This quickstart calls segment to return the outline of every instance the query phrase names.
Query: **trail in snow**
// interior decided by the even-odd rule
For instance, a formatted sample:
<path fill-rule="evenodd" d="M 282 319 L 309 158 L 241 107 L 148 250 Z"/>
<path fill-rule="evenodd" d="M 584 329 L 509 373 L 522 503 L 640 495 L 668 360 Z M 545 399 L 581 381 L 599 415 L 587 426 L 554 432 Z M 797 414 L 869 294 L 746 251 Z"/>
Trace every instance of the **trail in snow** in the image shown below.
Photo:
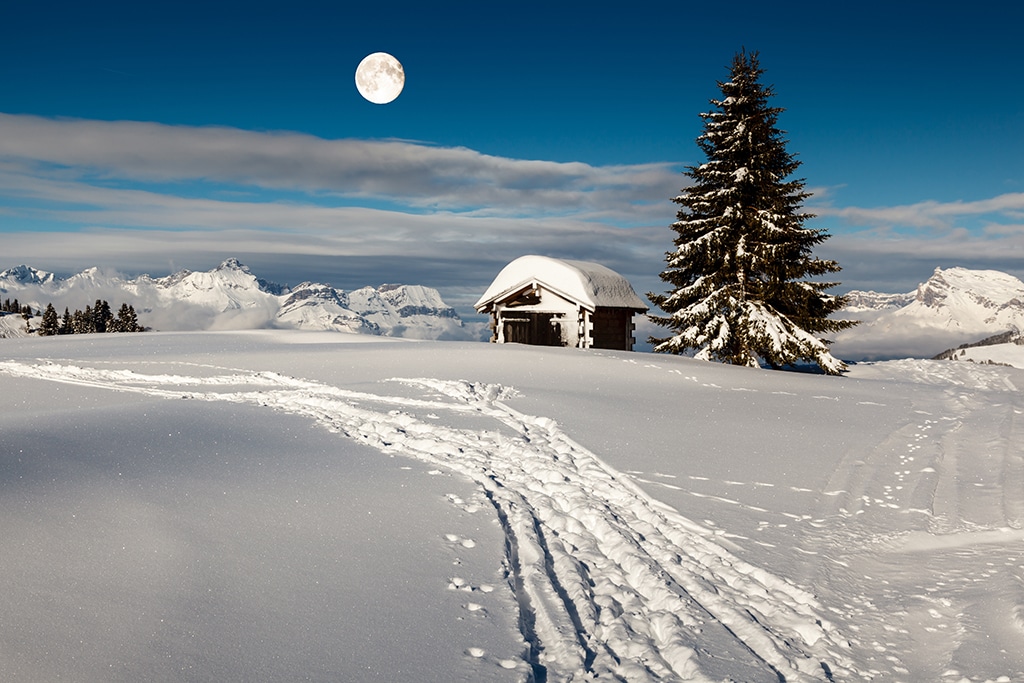
<path fill-rule="evenodd" d="M 861 377 L 880 371 L 936 390 L 916 393 L 914 418 L 869 451 L 848 453 L 826 488 L 836 494 L 822 498 L 817 523 L 804 532 L 809 544 L 828 558 L 813 579 L 821 599 L 836 608 L 835 620 L 861 651 L 875 655 L 857 658 L 864 673 L 890 680 L 1024 680 L 1019 655 L 1024 630 L 1024 399 L 1003 368 L 909 360 L 888 363 L 876 369 L 857 370 Z"/>
<path fill-rule="evenodd" d="M 555 682 L 598 678 L 634 681 L 708 680 L 781 681 L 843 680 L 857 674 L 845 638 L 821 616 L 825 612 L 810 593 L 738 558 L 715 541 L 714 534 L 647 496 L 638 486 L 565 435 L 550 418 L 524 415 L 505 404 L 510 390 L 496 385 L 429 379 L 395 379 L 419 397 L 358 392 L 269 372 L 231 372 L 201 376 L 140 374 L 129 370 L 99 369 L 67 364 L 0 362 L 0 373 L 169 398 L 247 403 L 307 416 L 337 432 L 388 453 L 398 453 L 460 473 L 481 485 L 504 527 L 510 583 L 520 605 L 521 632 L 530 644 L 534 679 Z M 432 418 L 441 410 L 449 413 L 444 425 Z"/>

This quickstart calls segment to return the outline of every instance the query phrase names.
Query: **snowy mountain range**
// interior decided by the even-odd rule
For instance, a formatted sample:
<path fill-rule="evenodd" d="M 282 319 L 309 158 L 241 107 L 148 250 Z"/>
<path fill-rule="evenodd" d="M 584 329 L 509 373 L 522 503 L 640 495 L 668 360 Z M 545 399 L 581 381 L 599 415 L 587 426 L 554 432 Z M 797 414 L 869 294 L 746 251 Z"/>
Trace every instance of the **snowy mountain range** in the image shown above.
<path fill-rule="evenodd" d="M 973 270 L 962 268 L 936 269 L 932 276 L 913 292 L 905 294 L 885 294 L 874 292 L 853 291 L 848 294 L 849 304 L 837 317 L 862 320 L 862 324 L 837 335 L 832 351 L 847 359 L 911 357 L 932 357 L 946 349 L 1004 332 L 1024 330 L 1024 282 L 1006 273 L 992 270 Z"/>
<path fill-rule="evenodd" d="M 288 288 L 259 278 L 233 257 L 210 271 L 182 271 L 157 279 L 144 274 L 132 279 L 102 268 L 90 268 L 66 278 L 23 265 L 0 272 L 0 295 L 40 309 L 51 301 L 60 311 L 66 306 L 74 310 L 103 297 L 115 306 L 123 302 L 134 305 L 143 324 L 157 330 L 177 331 L 275 328 L 342 332 L 423 339 L 481 340 L 480 324 L 465 324 L 434 288 L 417 285 L 385 285 L 342 291 L 327 284 L 307 282 Z M 1002 271 L 939 268 L 913 292 L 898 294 L 854 290 L 847 295 L 849 302 L 837 317 L 861 320 L 862 324 L 836 335 L 832 351 L 835 356 L 851 361 L 909 357 L 932 358 L 941 352 L 1009 331 L 1024 331 L 1024 282 Z M 18 316 L 0 316 L 0 336 L 23 335 L 24 324 Z"/>
<path fill-rule="evenodd" d="M 345 292 L 326 284 L 306 282 L 291 288 L 260 279 L 238 260 L 231 257 L 211 271 L 181 271 L 159 279 L 144 275 L 127 279 L 116 273 L 93 267 L 66 278 L 23 265 L 0 272 L 0 295 L 39 309 L 52 302 L 59 310 L 81 308 L 101 297 L 116 305 L 125 302 L 135 307 L 143 324 L 157 330 L 208 330 L 273 328 L 331 331 L 424 339 L 476 339 L 480 336 L 465 324 L 434 288 L 417 285 L 384 285 Z M 19 331 L 23 324 L 5 326 Z"/>

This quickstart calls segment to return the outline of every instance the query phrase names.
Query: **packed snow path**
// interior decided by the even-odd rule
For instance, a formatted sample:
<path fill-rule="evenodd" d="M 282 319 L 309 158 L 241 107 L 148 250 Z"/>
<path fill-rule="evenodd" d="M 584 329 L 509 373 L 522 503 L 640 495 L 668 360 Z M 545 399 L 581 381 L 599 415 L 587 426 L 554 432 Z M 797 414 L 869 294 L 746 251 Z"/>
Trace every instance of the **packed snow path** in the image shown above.
<path fill-rule="evenodd" d="M 978 681 L 1024 680 L 1020 659 L 1024 638 L 1024 392 L 1017 386 L 1019 370 L 961 362 L 905 360 L 857 368 L 858 377 L 916 383 L 933 390 L 915 392 L 911 419 L 870 450 L 848 452 L 832 475 L 816 517 L 803 529 L 805 545 L 826 558 L 806 580 L 822 587 L 818 597 L 835 608 L 834 619 L 857 645 L 861 675 L 893 680 Z"/>
<path fill-rule="evenodd" d="M 396 379 L 393 395 L 358 392 L 269 372 L 197 370 L 196 376 L 148 374 L 67 364 L 2 362 L 0 373 L 169 398 L 247 403 L 310 417 L 332 430 L 388 453 L 401 454 L 460 473 L 479 484 L 493 505 L 505 531 L 509 581 L 520 606 L 520 628 L 529 646 L 530 677 L 539 681 L 621 680 L 630 681 L 718 680 L 779 681 L 845 680 L 859 673 L 850 658 L 849 644 L 823 617 L 824 610 L 810 593 L 736 557 L 714 540 L 714 534 L 651 498 L 632 482 L 561 432 L 551 419 L 521 414 L 504 403 L 510 390 L 494 385 L 432 379 Z M 443 425 L 436 412 L 449 413 Z"/>

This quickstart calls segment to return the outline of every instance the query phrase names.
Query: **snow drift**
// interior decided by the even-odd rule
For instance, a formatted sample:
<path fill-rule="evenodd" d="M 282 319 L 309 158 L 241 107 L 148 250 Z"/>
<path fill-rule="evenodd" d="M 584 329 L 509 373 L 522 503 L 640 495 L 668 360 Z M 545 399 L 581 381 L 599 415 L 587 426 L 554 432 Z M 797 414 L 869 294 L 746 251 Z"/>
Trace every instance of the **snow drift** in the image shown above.
<path fill-rule="evenodd" d="M 1024 677 L 1020 541 L 1024 539 L 1023 371 L 1003 367 L 921 360 L 856 365 L 844 378 L 756 371 L 673 357 L 487 344 L 418 343 L 351 335 L 264 331 L 5 340 L 0 369 L 0 464 L 5 476 L 0 508 L 5 524 L 3 622 L 0 626 L 0 677 L 27 680 L 291 679 L 385 681 L 569 681 L 589 678 L 636 681 L 1018 680 Z"/>

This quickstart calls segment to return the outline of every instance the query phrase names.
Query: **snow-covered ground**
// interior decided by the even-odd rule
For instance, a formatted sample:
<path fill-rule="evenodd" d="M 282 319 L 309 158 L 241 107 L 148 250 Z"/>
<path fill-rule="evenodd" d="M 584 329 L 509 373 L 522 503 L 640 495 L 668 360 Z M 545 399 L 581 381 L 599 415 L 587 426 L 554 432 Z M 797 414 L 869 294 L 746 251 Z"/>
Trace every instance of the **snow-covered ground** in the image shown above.
<path fill-rule="evenodd" d="M 1024 368 L 1024 345 L 1013 343 L 1003 343 L 990 345 L 965 348 L 957 352 L 955 356 L 956 361 L 966 361 L 978 363 L 986 363 L 1007 365 L 1019 368 Z"/>
<path fill-rule="evenodd" d="M 0 509 L 5 545 L 0 564 L 0 680 L 577 681 L 581 680 L 896 681 L 1024 681 L 1024 369 L 957 362 L 912 360 L 855 365 L 845 377 L 761 371 L 664 356 L 450 342 L 413 342 L 331 333 L 260 331 L 21 338 L 0 341 Z"/>

